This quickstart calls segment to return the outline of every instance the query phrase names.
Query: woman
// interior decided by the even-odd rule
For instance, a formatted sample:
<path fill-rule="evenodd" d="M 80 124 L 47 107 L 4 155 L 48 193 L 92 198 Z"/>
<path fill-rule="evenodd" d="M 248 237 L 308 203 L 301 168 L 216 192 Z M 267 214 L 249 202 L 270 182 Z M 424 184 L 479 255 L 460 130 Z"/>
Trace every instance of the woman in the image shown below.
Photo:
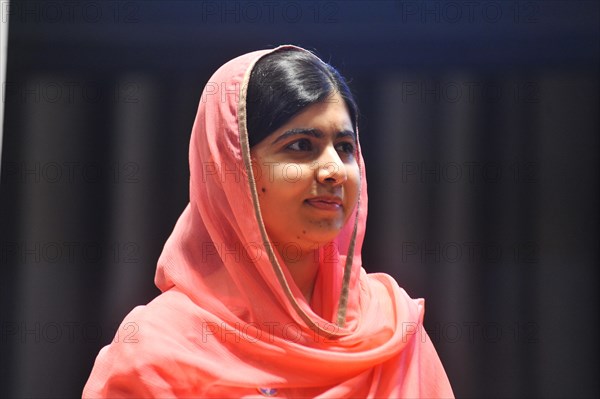
<path fill-rule="evenodd" d="M 159 259 L 155 282 L 163 293 L 147 305 L 135 308 L 121 325 L 136 333 L 115 340 L 100 352 L 82 396 L 87 397 L 321 397 L 326 398 L 423 397 L 453 397 L 452 391 L 438 356 L 422 326 L 424 300 L 413 300 L 386 274 L 366 274 L 361 265 L 361 247 L 365 230 L 367 207 L 366 181 L 356 125 L 357 110 L 351 94 L 340 74 L 311 53 L 295 46 L 284 46 L 246 54 L 223 65 L 204 88 L 190 142 L 190 203 L 182 214 Z"/>

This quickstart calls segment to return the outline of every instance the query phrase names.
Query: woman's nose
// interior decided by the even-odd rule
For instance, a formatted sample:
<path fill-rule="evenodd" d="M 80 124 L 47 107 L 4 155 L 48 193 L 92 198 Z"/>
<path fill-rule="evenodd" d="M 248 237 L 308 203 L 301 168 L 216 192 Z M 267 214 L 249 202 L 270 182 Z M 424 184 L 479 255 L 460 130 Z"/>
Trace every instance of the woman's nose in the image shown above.
<path fill-rule="evenodd" d="M 316 162 L 316 178 L 320 183 L 327 184 L 338 185 L 344 183 L 347 179 L 346 167 L 335 148 L 331 146 L 325 149 L 322 154 Z"/>

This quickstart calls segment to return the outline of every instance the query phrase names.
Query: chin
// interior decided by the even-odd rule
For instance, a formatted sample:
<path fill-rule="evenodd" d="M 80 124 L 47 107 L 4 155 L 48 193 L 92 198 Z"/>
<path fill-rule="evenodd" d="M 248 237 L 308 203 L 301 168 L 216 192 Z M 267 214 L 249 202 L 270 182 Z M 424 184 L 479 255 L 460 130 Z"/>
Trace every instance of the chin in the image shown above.
<path fill-rule="evenodd" d="M 331 230 L 323 231 L 314 231 L 316 230 L 308 231 L 307 229 L 307 233 L 306 237 L 311 241 L 317 246 L 320 247 L 334 240 L 338 236 L 342 229 Z"/>

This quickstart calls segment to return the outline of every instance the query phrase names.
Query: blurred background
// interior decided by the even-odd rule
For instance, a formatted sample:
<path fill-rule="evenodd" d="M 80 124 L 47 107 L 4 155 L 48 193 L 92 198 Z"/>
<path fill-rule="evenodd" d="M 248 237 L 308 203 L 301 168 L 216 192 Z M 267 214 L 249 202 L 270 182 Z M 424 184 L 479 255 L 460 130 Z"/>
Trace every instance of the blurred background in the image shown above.
<path fill-rule="evenodd" d="M 425 322 L 458 397 L 598 397 L 598 248 L 599 6 L 597 1 L 246 1 L 10 1 L 0 0 L 0 17 L 8 27 L 7 73 L 1 96 L 5 112 L 1 173 L 0 224 L 0 397 L 79 397 L 101 347 L 132 332 L 116 330 L 120 321 L 136 305 L 146 303 L 159 293 L 152 282 L 158 256 L 188 198 L 188 141 L 200 94 L 211 74 L 228 59 L 250 51 L 292 42 L 314 51 L 346 75 L 361 107 L 360 131 L 367 165 L 370 207 L 366 240 L 363 251 L 366 270 L 391 273 L 412 297 L 426 297 Z"/>

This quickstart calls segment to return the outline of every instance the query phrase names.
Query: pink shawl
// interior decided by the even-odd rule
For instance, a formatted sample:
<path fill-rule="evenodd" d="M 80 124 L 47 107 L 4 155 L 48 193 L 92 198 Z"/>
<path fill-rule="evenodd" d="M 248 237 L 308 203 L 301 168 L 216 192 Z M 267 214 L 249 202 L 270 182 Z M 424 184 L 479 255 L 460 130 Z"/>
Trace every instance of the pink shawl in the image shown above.
<path fill-rule="evenodd" d="M 423 327 L 424 300 L 412 300 L 387 274 L 366 274 L 361 265 L 361 251 L 367 215 L 367 186 L 362 156 L 357 157 L 361 170 L 361 185 L 359 205 L 337 239 L 318 252 L 320 267 L 310 305 L 303 297 L 266 233 L 260 212 L 246 129 L 246 88 L 252 66 L 262 57 L 274 51 L 307 51 L 293 46 L 282 46 L 275 49 L 252 52 L 229 61 L 214 74 L 203 91 L 190 141 L 190 202 L 180 217 L 159 259 L 155 280 L 162 293 L 147 305 L 136 307 L 124 320 L 114 342 L 100 350 L 82 397 L 180 397 L 245 398 L 270 396 L 296 398 L 301 397 L 338 398 L 450 398 L 453 393 L 437 354 Z"/>

